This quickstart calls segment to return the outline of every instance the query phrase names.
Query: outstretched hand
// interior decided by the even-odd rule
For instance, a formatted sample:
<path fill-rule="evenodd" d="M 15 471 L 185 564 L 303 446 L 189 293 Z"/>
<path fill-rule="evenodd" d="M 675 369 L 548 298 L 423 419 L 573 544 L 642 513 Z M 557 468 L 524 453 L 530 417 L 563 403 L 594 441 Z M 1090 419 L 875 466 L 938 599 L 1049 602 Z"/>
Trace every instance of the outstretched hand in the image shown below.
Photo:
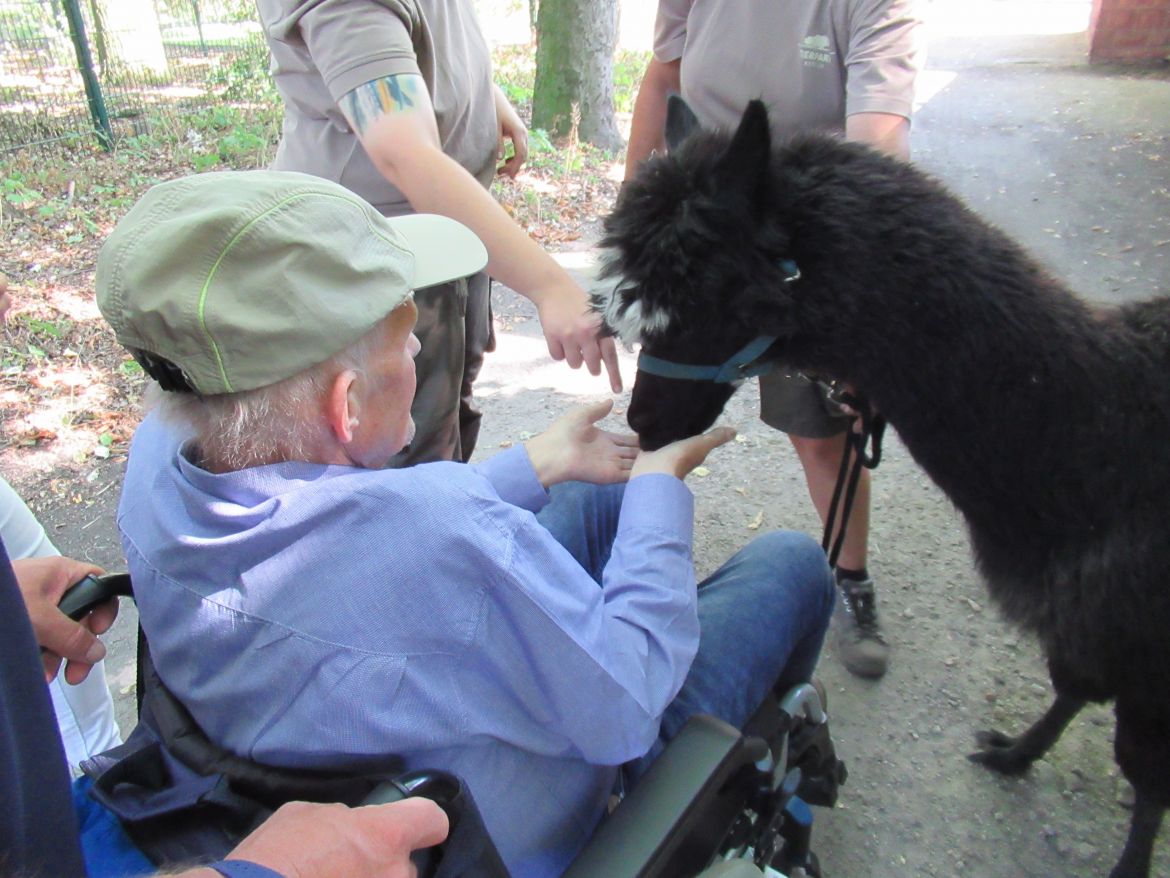
<path fill-rule="evenodd" d="M 636 435 L 610 432 L 595 425 L 612 411 L 613 400 L 606 401 L 575 408 L 558 419 L 544 432 L 525 443 L 530 459 L 540 481 L 546 488 L 561 482 L 574 480 L 603 485 L 627 480 L 639 451 Z"/>
<path fill-rule="evenodd" d="M 736 431 L 729 427 L 717 427 L 705 433 L 674 442 L 654 451 L 642 452 L 637 459 L 630 474 L 630 478 L 649 473 L 665 473 L 682 479 L 702 463 L 713 449 L 730 441 L 735 437 Z"/>
<path fill-rule="evenodd" d="M 609 378 L 612 391 L 616 393 L 622 390 L 616 347 L 612 338 L 601 335 L 602 323 L 600 316 L 591 310 L 587 295 L 581 287 L 574 283 L 543 292 L 536 301 L 540 321 L 550 354 L 554 360 L 565 360 L 571 368 L 577 369 L 584 363 L 592 375 L 600 375 L 603 364 Z"/>
<path fill-rule="evenodd" d="M 47 557 L 13 560 L 12 565 L 38 644 L 43 648 L 42 658 L 47 680 L 55 678 L 63 659 L 67 661 L 65 676 L 67 682 L 77 684 L 84 680 L 92 666 L 106 655 L 105 647 L 96 636 L 109 628 L 117 614 L 117 599 L 95 609 L 81 622 L 75 622 L 58 609 L 58 603 L 66 590 L 90 573 L 101 573 L 100 568 L 65 557 L 51 556 Z"/>

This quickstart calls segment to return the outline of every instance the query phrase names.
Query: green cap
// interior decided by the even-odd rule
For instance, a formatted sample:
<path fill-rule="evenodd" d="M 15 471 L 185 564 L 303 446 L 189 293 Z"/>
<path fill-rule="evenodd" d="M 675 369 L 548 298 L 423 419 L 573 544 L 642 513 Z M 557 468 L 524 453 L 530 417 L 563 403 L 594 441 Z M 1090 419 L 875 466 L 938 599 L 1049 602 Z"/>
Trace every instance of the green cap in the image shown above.
<path fill-rule="evenodd" d="M 99 253 L 96 276 L 97 304 L 122 344 L 175 363 L 195 391 L 206 395 L 244 391 L 278 382 L 330 358 L 355 342 L 418 289 L 475 274 L 487 264 L 486 248 L 471 231 L 452 219 L 428 214 L 385 218 L 362 199 L 335 183 L 305 174 L 264 170 L 199 174 L 153 186 L 116 226 Z"/>

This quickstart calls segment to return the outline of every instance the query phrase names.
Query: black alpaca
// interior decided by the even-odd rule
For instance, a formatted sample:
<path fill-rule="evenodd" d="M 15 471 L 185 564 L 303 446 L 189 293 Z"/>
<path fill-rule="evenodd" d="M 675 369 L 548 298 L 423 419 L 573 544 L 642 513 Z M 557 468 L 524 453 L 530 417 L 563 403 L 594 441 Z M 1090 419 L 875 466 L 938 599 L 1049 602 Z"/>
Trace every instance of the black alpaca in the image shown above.
<path fill-rule="evenodd" d="M 688 107 L 676 100 L 668 124 L 669 154 L 649 159 L 605 223 L 612 291 L 594 297 L 609 329 L 663 360 L 721 364 L 759 335 L 779 337 L 767 353 L 797 369 L 846 381 L 895 427 L 910 453 L 965 516 L 978 563 L 993 597 L 1008 618 L 1037 636 L 1045 651 L 1057 699 L 1044 717 L 1018 738 L 985 731 L 973 759 L 1003 773 L 1022 773 L 1052 745 L 1086 701 L 1116 701 L 1116 761 L 1137 792 L 1130 833 L 1111 878 L 1145 877 L 1170 789 L 1170 591 L 1170 395 L 1170 298 L 1101 311 L 1090 308 L 1042 270 L 1023 250 L 921 172 L 864 147 L 821 135 L 799 138 L 772 149 L 764 105 L 753 101 L 734 134 L 693 131 Z M 735 386 L 663 377 L 639 371 L 629 412 L 630 424 L 651 447 L 707 428 L 721 411 Z"/>

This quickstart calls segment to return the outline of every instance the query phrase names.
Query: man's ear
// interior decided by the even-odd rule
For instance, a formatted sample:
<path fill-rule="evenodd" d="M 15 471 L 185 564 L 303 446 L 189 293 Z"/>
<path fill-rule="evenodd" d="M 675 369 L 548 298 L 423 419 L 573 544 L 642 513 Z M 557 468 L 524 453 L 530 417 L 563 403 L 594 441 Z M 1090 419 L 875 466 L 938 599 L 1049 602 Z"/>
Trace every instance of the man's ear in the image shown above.
<path fill-rule="evenodd" d="M 345 369 L 338 373 L 330 384 L 325 403 L 326 420 L 335 440 L 342 445 L 348 445 L 353 439 L 353 431 L 359 423 L 361 415 L 360 377 L 353 369 Z"/>
<path fill-rule="evenodd" d="M 700 125 L 696 115 L 686 102 L 680 95 L 672 93 L 668 96 L 665 130 L 665 139 L 668 150 L 674 150 L 694 132 Z"/>

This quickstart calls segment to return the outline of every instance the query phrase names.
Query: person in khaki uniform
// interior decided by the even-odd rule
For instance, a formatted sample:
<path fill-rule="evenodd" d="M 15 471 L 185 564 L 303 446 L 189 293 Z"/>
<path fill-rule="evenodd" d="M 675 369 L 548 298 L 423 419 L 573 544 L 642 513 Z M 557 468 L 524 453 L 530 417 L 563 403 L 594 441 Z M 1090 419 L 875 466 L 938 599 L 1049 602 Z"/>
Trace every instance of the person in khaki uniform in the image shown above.
<path fill-rule="evenodd" d="M 706 128 L 735 128 L 749 99 L 761 98 L 767 103 L 776 140 L 809 130 L 835 131 L 901 158 L 909 158 L 909 135 L 914 83 L 921 59 L 914 0 L 802 0 L 784 3 L 748 2 L 740 0 L 659 0 L 653 53 L 636 100 L 626 164 L 627 179 L 653 150 L 665 150 L 663 134 L 669 93 L 680 93 Z M 823 521 L 828 511 L 850 420 L 827 401 L 819 387 L 803 379 L 778 372 L 760 378 L 762 421 L 789 434 L 802 464 L 812 499 Z M 870 493 L 869 472 L 863 471 L 836 573 L 840 590 L 835 620 L 837 653 L 852 674 L 880 678 L 888 668 L 889 646 L 879 626 L 873 582 L 867 570 Z"/>
<path fill-rule="evenodd" d="M 413 413 L 419 432 L 398 463 L 471 458 L 481 418 L 472 403 L 472 387 L 486 350 L 491 349 L 490 275 L 535 303 L 551 356 L 599 375 L 604 365 L 614 392 L 622 389 L 613 340 L 597 338 L 598 323 L 580 286 L 509 218 L 487 191 L 508 140 L 514 149 L 498 172 L 515 176 L 527 154 L 526 128 L 491 77 L 490 56 L 470 0 L 256 0 L 272 55 L 272 74 L 285 103 L 284 132 L 272 168 L 310 173 L 342 184 L 389 217 L 418 212 L 441 214 L 462 221 L 485 243 L 490 257 L 485 271 L 467 280 L 419 291 L 419 389 Z"/>

